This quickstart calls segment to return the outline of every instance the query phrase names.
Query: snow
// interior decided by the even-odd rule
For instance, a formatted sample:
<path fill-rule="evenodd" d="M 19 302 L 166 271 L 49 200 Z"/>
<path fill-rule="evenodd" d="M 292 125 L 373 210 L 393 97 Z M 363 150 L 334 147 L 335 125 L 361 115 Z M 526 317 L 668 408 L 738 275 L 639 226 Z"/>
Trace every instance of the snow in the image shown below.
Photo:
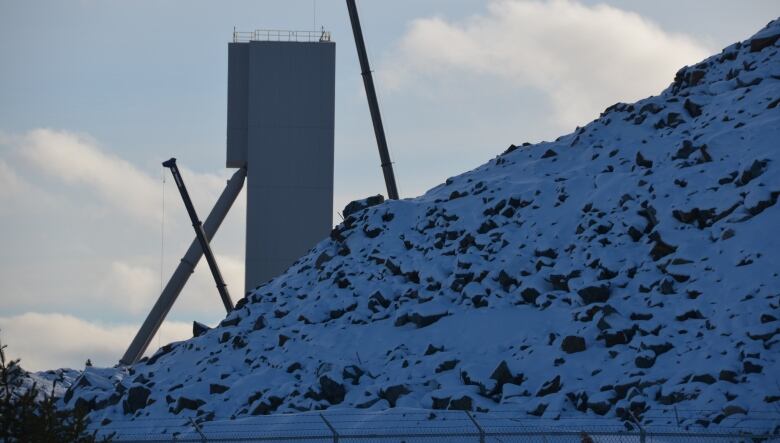
<path fill-rule="evenodd" d="M 316 410 L 465 409 L 481 412 L 509 410 L 529 419 L 552 420 L 581 416 L 604 420 L 667 424 L 677 420 L 669 411 L 683 411 L 678 427 L 718 429 L 778 407 L 780 388 L 777 352 L 780 309 L 779 173 L 780 107 L 780 39 L 759 51 L 751 51 L 751 38 L 678 73 L 674 83 L 659 95 L 631 104 L 616 104 L 587 126 L 551 142 L 513 148 L 477 168 L 449 180 L 417 198 L 385 202 L 354 213 L 281 276 L 251 292 L 219 326 L 196 338 L 166 346 L 151 358 L 128 368 L 89 370 L 64 398 L 67 405 L 88 404 L 93 422 L 111 430 L 111 422 L 196 419 L 204 423 L 263 414 L 285 414 Z M 562 345 L 568 335 L 583 338 L 586 350 L 575 352 Z M 762 39 L 780 34 L 780 20 L 759 32 Z M 762 421 L 765 431 L 778 430 L 777 423 Z"/>

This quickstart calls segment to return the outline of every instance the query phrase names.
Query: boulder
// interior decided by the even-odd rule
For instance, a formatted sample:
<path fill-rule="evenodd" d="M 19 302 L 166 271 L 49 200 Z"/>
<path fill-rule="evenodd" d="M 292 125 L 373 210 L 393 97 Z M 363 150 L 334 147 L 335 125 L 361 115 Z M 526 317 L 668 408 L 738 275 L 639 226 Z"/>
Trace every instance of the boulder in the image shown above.
<path fill-rule="evenodd" d="M 346 389 L 343 385 L 333 380 L 327 376 L 323 376 L 319 378 L 320 390 L 320 397 L 325 400 L 334 405 L 342 403 L 346 394 Z"/>
<path fill-rule="evenodd" d="M 402 396 L 410 393 L 412 391 L 405 385 L 395 385 L 389 387 L 385 389 L 380 390 L 379 394 L 379 398 L 386 400 L 389 404 L 391 408 L 394 408 L 398 399 Z"/>
<path fill-rule="evenodd" d="M 598 286 L 588 286 L 577 291 L 578 295 L 580 296 L 584 303 L 588 304 L 597 303 L 604 303 L 609 299 L 611 292 L 609 285 L 600 285 Z"/>
<path fill-rule="evenodd" d="M 565 352 L 569 354 L 585 351 L 586 349 L 586 343 L 584 337 L 570 335 L 564 338 L 561 343 L 561 349 Z"/>
<path fill-rule="evenodd" d="M 559 374 L 554 378 L 546 382 L 541 386 L 536 395 L 538 397 L 542 397 L 547 395 L 556 393 L 560 391 L 562 386 Z"/>
<path fill-rule="evenodd" d="M 342 216 L 346 218 L 353 214 L 354 214 L 369 207 L 378 205 L 384 202 L 384 197 L 381 195 L 376 195 L 364 199 L 358 200 L 353 201 L 346 205 L 342 212 Z"/>
<path fill-rule="evenodd" d="M 149 389 L 143 386 L 134 386 L 129 389 L 125 400 L 123 403 L 123 410 L 125 414 L 133 414 L 137 411 L 144 408 L 147 404 L 148 399 L 151 393 Z"/>

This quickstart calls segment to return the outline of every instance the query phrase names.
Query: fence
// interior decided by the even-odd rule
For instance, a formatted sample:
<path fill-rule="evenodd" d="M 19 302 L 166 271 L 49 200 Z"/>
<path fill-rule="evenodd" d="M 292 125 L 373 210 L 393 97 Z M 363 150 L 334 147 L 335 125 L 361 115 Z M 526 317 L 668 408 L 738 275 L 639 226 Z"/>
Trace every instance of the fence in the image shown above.
<path fill-rule="evenodd" d="M 716 425 L 706 427 L 702 425 L 682 427 L 675 419 L 679 419 L 678 410 L 670 423 L 668 415 L 651 417 L 650 424 L 639 425 L 629 422 L 585 415 L 562 418 L 531 418 L 513 411 L 481 413 L 461 411 L 394 410 L 378 412 L 330 411 L 202 421 L 193 418 L 157 419 L 140 419 L 110 423 L 100 429 L 98 436 L 111 436 L 114 442 L 310 442 L 401 442 L 408 443 L 470 442 L 599 443 L 685 443 L 780 442 L 780 414 L 774 411 L 739 417 L 725 417 Z"/>
<path fill-rule="evenodd" d="M 327 42 L 331 41 L 331 35 L 329 31 L 306 31 L 284 30 L 266 30 L 242 31 L 233 30 L 233 42 L 268 41 L 312 42 Z"/>

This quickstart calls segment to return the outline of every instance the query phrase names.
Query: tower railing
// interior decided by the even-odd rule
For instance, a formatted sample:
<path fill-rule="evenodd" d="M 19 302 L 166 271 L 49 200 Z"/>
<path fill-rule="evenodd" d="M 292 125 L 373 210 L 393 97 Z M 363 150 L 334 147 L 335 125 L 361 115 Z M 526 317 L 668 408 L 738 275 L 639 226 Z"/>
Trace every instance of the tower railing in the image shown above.
<path fill-rule="evenodd" d="M 331 33 L 325 30 L 317 31 L 283 30 L 263 29 L 251 31 L 238 31 L 234 29 L 233 34 L 233 43 L 243 43 L 253 41 L 279 41 L 302 42 L 331 42 Z"/>

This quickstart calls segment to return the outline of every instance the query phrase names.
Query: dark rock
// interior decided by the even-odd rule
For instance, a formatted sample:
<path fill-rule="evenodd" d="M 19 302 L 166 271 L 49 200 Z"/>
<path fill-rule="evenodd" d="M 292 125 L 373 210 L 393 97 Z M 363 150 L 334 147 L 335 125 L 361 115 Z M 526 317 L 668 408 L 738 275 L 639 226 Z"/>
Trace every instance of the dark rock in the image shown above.
<path fill-rule="evenodd" d="M 637 152 L 635 160 L 636 164 L 641 167 L 646 168 L 652 168 L 653 166 L 653 162 L 644 158 L 641 152 Z"/>
<path fill-rule="evenodd" d="M 748 374 L 753 373 L 762 373 L 763 369 L 763 366 L 759 364 L 753 362 L 749 360 L 745 360 L 743 363 L 743 371 Z"/>
<path fill-rule="evenodd" d="M 267 400 L 260 403 L 251 413 L 251 415 L 268 415 L 276 411 L 283 403 L 283 399 L 279 397 L 275 396 L 270 396 Z"/>
<path fill-rule="evenodd" d="M 134 386 L 129 389 L 125 400 L 123 403 L 123 410 L 125 414 L 133 414 L 137 411 L 146 407 L 151 391 L 143 386 Z"/>
<path fill-rule="evenodd" d="M 760 176 L 765 172 L 768 162 L 767 160 L 754 160 L 750 167 L 743 171 L 742 175 L 740 177 L 735 183 L 738 186 L 743 186 L 745 185 L 754 179 Z"/>
<path fill-rule="evenodd" d="M 414 324 L 418 328 L 423 328 L 430 325 L 434 323 L 440 319 L 450 314 L 447 312 L 438 314 L 424 315 L 418 313 L 406 314 L 399 316 L 396 320 L 394 324 L 396 326 L 402 326 L 410 323 Z"/>
<path fill-rule="evenodd" d="M 334 405 L 342 403 L 346 394 L 346 389 L 343 385 L 333 380 L 327 376 L 321 376 L 319 380 L 320 390 L 320 398 L 325 400 Z"/>
<path fill-rule="evenodd" d="M 642 237 L 643 235 L 644 234 L 633 226 L 630 226 L 628 230 L 628 234 L 632 239 L 635 242 L 639 241 Z"/>
<path fill-rule="evenodd" d="M 302 369 L 302 364 L 299 362 L 294 362 L 287 367 L 286 372 L 288 373 L 292 373 L 298 370 Z"/>
<path fill-rule="evenodd" d="M 611 291 L 609 285 L 601 285 L 599 286 L 589 286 L 584 288 L 577 291 L 578 295 L 580 296 L 584 303 L 588 304 L 597 303 L 604 303 L 609 299 Z"/>
<path fill-rule="evenodd" d="M 774 316 L 770 314 L 762 314 L 760 318 L 760 322 L 763 324 L 772 322 L 777 321 L 777 318 Z"/>
<path fill-rule="evenodd" d="M 549 280 L 554 290 L 556 290 L 568 292 L 570 289 L 568 285 L 568 280 L 569 280 L 568 276 L 559 274 L 554 274 L 549 276 Z"/>
<path fill-rule="evenodd" d="M 513 375 L 505 361 L 502 361 L 494 370 L 490 377 L 492 379 L 496 381 L 496 385 L 491 394 L 495 395 L 503 391 L 503 386 L 508 383 L 519 385 L 523 383 L 524 379 L 523 374 Z"/>
<path fill-rule="evenodd" d="M 716 212 L 714 208 L 702 210 L 698 208 L 694 208 L 690 211 L 676 210 L 672 212 L 673 217 L 683 223 L 696 225 L 698 229 L 703 229 L 711 225 L 711 223 L 716 216 Z"/>
<path fill-rule="evenodd" d="M 673 281 L 671 279 L 665 278 L 661 283 L 659 286 L 659 292 L 664 295 L 668 295 L 675 294 Z"/>
<path fill-rule="evenodd" d="M 595 413 L 602 416 L 607 414 L 611 408 L 611 402 L 604 400 L 596 402 L 589 402 L 591 401 L 586 402 L 587 408 L 592 410 Z"/>
<path fill-rule="evenodd" d="M 726 381 L 732 383 L 737 383 L 737 373 L 733 371 L 729 370 L 721 370 L 718 379 L 724 381 Z"/>
<path fill-rule="evenodd" d="M 534 288 L 526 288 L 521 292 L 521 296 L 525 302 L 533 305 L 540 294 L 539 291 Z"/>
<path fill-rule="evenodd" d="M 691 381 L 694 382 L 698 382 L 708 384 L 713 384 L 717 381 L 714 376 L 713 376 L 709 374 L 700 374 L 692 377 Z"/>
<path fill-rule="evenodd" d="M 491 219 L 489 219 L 484 222 L 480 226 L 477 231 L 478 234 L 484 234 L 498 227 L 498 225 Z"/>
<path fill-rule="evenodd" d="M 462 398 L 456 399 L 451 400 L 448 409 L 453 410 L 468 410 L 468 411 L 472 410 L 472 406 L 473 400 L 468 396 L 463 396 Z"/>
<path fill-rule="evenodd" d="M 179 397 L 176 403 L 176 408 L 175 406 L 174 413 L 176 414 L 180 413 L 182 410 L 186 409 L 195 411 L 199 409 L 203 405 L 206 403 L 200 399 L 192 399 L 185 397 Z"/>
<path fill-rule="evenodd" d="M 561 349 L 565 352 L 569 354 L 585 351 L 586 349 L 586 343 L 584 338 L 579 336 L 568 336 L 563 339 L 561 345 Z"/>
<path fill-rule="evenodd" d="M 726 417 L 737 414 L 741 414 L 743 415 L 747 414 L 747 410 L 737 405 L 732 404 L 725 406 L 723 409 L 723 413 Z"/>
<path fill-rule="evenodd" d="M 650 254 L 654 261 L 657 261 L 666 256 L 673 253 L 677 251 L 677 247 L 668 244 L 663 241 L 660 236 L 657 232 L 653 232 L 650 236 L 650 239 L 656 242 L 650 252 Z"/>
<path fill-rule="evenodd" d="M 193 321 L 192 329 L 193 337 L 197 337 L 202 335 L 209 331 L 211 328 L 199 322 L 195 321 Z"/>
<path fill-rule="evenodd" d="M 221 327 L 229 327 L 236 326 L 240 322 L 240 318 L 237 316 L 230 319 L 226 319 L 221 321 L 219 325 Z"/>
<path fill-rule="evenodd" d="M 390 301 L 385 298 L 379 291 L 378 291 L 369 297 L 368 307 L 372 312 L 377 313 L 380 311 L 379 307 L 385 309 L 389 307 Z"/>
<path fill-rule="evenodd" d="M 701 107 L 701 106 L 695 103 L 689 99 L 686 99 L 684 103 L 684 108 L 689 114 L 692 118 L 696 118 L 702 114 Z"/>
<path fill-rule="evenodd" d="M 638 368 L 645 369 L 651 368 L 654 364 L 657 356 L 653 353 L 643 352 L 638 355 L 635 359 L 635 364 Z"/>
<path fill-rule="evenodd" d="M 399 397 L 411 393 L 408 387 L 404 385 L 395 385 L 379 391 L 378 397 L 385 400 L 389 403 L 390 407 L 394 408 Z"/>
<path fill-rule="evenodd" d="M 352 201 L 346 206 L 342 212 L 342 216 L 345 218 L 349 217 L 349 216 L 367 208 L 378 205 L 384 202 L 384 197 L 381 195 L 375 195 L 377 196 L 372 196 L 365 199 Z"/>
<path fill-rule="evenodd" d="M 430 344 L 429 344 L 424 354 L 426 356 L 433 355 L 437 353 L 438 352 L 444 351 L 444 347 L 436 347 Z"/>
<path fill-rule="evenodd" d="M 547 395 L 556 393 L 560 391 L 562 387 L 560 377 L 559 375 L 554 378 L 544 383 L 539 390 L 536 395 L 538 397 L 542 397 Z"/>
<path fill-rule="evenodd" d="M 550 149 L 549 149 L 540 157 L 543 159 L 549 158 L 552 157 L 557 156 L 557 153 L 554 151 Z"/>
<path fill-rule="evenodd" d="M 325 252 L 323 251 L 317 258 L 315 262 L 315 266 L 317 269 L 321 269 L 324 264 L 330 261 L 334 257 L 332 257 Z"/>
<path fill-rule="evenodd" d="M 451 397 L 446 397 L 442 398 L 432 397 L 432 409 L 441 410 L 445 409 L 449 406 Z"/>
<path fill-rule="evenodd" d="M 546 410 L 548 406 L 548 404 L 544 403 L 539 403 L 534 409 L 528 412 L 528 414 L 533 416 L 540 417 L 543 415 Z"/>
<path fill-rule="evenodd" d="M 510 290 L 511 286 L 519 283 L 503 270 L 501 270 L 498 277 L 498 281 L 504 291 Z"/>
<path fill-rule="evenodd" d="M 691 319 L 695 319 L 700 320 L 706 318 L 697 310 L 692 310 L 688 311 L 683 314 L 676 316 L 676 320 L 681 321 L 685 321 Z"/>
<path fill-rule="evenodd" d="M 454 359 L 452 360 L 445 361 L 438 365 L 436 369 L 435 368 L 435 373 L 439 373 L 454 369 L 460 361 L 456 359 Z"/>
<path fill-rule="evenodd" d="M 345 367 L 342 371 L 342 378 L 345 380 L 352 380 L 351 383 L 353 385 L 357 385 L 360 383 L 360 379 L 365 373 L 361 368 L 355 365 L 351 365 Z"/>
<path fill-rule="evenodd" d="M 257 318 L 254 323 L 253 326 L 252 330 L 255 331 L 261 330 L 265 328 L 266 326 L 266 322 L 264 316 L 260 315 L 262 316 L 257 317 Z"/>
<path fill-rule="evenodd" d="M 780 33 L 775 35 L 765 37 L 752 39 L 750 42 L 750 52 L 759 52 L 766 48 L 773 46 L 780 36 Z"/>
<path fill-rule="evenodd" d="M 671 350 L 674 346 L 669 342 L 665 342 L 660 344 L 653 344 L 647 345 L 649 344 L 642 343 L 641 348 L 644 350 L 650 350 L 657 356 L 661 355 Z"/>
<path fill-rule="evenodd" d="M 364 235 L 369 238 L 375 238 L 384 230 L 380 227 L 376 227 L 372 229 L 371 229 L 364 225 L 363 230 Z"/>
<path fill-rule="evenodd" d="M 209 393 L 213 395 L 214 394 L 221 394 L 227 391 L 230 387 L 218 384 L 210 384 L 209 389 Z"/>
<path fill-rule="evenodd" d="M 604 331 L 599 337 L 605 339 L 605 346 L 609 348 L 618 345 L 625 345 L 631 342 L 635 334 L 635 329 L 631 328 L 632 329 L 620 330 L 614 332 L 610 331 Z"/>

